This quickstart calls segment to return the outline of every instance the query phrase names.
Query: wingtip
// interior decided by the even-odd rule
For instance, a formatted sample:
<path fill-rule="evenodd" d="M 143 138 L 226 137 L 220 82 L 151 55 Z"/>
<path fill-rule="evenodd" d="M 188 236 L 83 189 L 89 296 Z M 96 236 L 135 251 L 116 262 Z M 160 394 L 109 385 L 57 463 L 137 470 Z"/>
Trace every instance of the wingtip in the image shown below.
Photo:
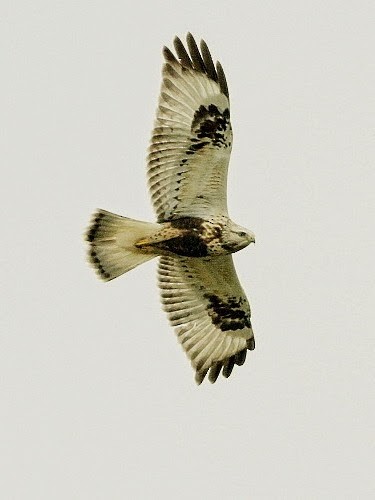
<path fill-rule="evenodd" d="M 208 371 L 208 369 L 204 369 L 206 370 L 197 370 L 195 376 L 195 381 L 198 386 L 201 385 Z"/>
<path fill-rule="evenodd" d="M 255 340 L 253 336 L 252 338 L 248 339 L 247 342 L 247 349 L 252 351 L 253 350 L 255 349 Z"/>
<path fill-rule="evenodd" d="M 245 363 L 247 352 L 247 348 L 246 348 L 241 351 L 238 352 L 235 356 L 235 364 L 239 365 L 237 366 L 241 366 Z"/>
<path fill-rule="evenodd" d="M 173 44 L 176 54 L 176 56 L 168 47 L 164 46 L 163 53 L 166 62 L 180 65 L 185 68 L 192 69 L 205 74 L 211 79 L 219 84 L 222 93 L 229 99 L 229 94 L 228 87 L 224 72 L 220 62 L 216 62 L 216 66 L 214 63 L 210 51 L 206 42 L 204 39 L 200 39 L 199 48 L 195 38 L 189 30 L 186 35 L 186 48 L 181 38 L 176 35 L 173 40 Z"/>
<path fill-rule="evenodd" d="M 196 369 L 195 380 L 197 385 L 201 385 L 205 378 L 208 373 L 208 379 L 212 384 L 216 382 L 221 372 L 224 378 L 229 378 L 233 371 L 234 365 L 242 366 L 245 362 L 247 356 L 247 350 L 253 350 L 255 346 L 254 338 L 252 338 L 247 340 L 246 347 L 240 351 L 226 359 L 217 362 L 213 364 L 207 368 L 202 367 L 206 364 L 203 360 L 195 367 Z"/>
<path fill-rule="evenodd" d="M 218 76 L 218 80 L 220 87 L 222 93 L 229 99 L 229 93 L 228 86 L 224 71 L 220 62 L 218 60 L 216 63 L 216 71 Z"/>
<path fill-rule="evenodd" d="M 221 371 L 222 366 L 223 366 L 221 362 L 218 362 L 211 366 L 208 377 L 209 380 L 212 384 L 215 383 Z"/>
<path fill-rule="evenodd" d="M 170 49 L 166 46 L 164 46 L 162 50 L 163 55 L 166 62 L 176 62 L 176 59 L 174 55 Z"/>
<path fill-rule="evenodd" d="M 227 378 L 231 375 L 235 362 L 235 356 L 232 356 L 225 362 L 222 373 L 225 378 Z"/>

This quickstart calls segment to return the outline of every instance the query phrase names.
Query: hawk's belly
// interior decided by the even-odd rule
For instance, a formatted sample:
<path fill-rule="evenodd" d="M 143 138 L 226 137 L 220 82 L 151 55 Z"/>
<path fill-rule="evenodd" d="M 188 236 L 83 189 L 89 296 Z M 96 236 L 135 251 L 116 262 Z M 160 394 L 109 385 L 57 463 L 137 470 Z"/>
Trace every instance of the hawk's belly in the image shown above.
<path fill-rule="evenodd" d="M 194 257 L 204 257 L 211 254 L 209 246 L 200 235 L 193 233 L 186 233 L 172 238 L 152 244 L 152 247 L 157 248 L 161 253 L 165 252 L 166 254 L 173 253 L 181 256 Z"/>

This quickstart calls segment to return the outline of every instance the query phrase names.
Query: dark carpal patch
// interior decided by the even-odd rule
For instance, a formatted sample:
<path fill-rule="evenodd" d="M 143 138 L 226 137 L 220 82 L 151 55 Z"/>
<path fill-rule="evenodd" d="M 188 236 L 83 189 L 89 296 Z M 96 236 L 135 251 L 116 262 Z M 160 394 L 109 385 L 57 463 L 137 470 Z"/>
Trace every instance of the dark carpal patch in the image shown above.
<path fill-rule="evenodd" d="M 191 129 L 198 139 L 202 140 L 207 139 L 216 147 L 227 147 L 232 144 L 226 140 L 225 134 L 229 132 L 231 127 L 230 122 L 230 115 L 228 107 L 222 113 L 215 105 L 211 104 L 207 107 L 201 105 L 195 113 L 193 120 Z"/>
<path fill-rule="evenodd" d="M 211 318 L 212 323 L 223 331 L 244 329 L 245 328 L 251 328 L 250 314 L 244 310 L 242 306 L 244 302 L 243 298 L 231 297 L 226 300 L 223 300 L 215 294 L 205 294 L 204 296 L 208 301 L 208 312 Z"/>

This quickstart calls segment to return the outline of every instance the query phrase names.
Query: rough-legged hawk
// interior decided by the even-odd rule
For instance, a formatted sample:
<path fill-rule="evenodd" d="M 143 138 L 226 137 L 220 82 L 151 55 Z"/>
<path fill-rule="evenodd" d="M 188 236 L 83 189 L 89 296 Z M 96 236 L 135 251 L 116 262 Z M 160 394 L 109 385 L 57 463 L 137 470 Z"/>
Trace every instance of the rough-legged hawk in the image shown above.
<path fill-rule="evenodd" d="M 187 50 L 179 38 L 175 37 L 174 44 L 177 58 L 168 48 L 164 48 L 163 78 L 158 108 L 148 156 L 148 182 L 153 205 L 157 216 L 157 223 L 142 222 L 99 210 L 93 215 L 86 237 L 89 244 L 89 259 L 101 279 L 108 281 L 155 257 L 160 257 L 158 274 L 163 305 L 182 345 L 196 371 L 196 382 L 200 385 L 207 373 L 210 381 L 215 382 L 221 370 L 224 377 L 229 377 L 235 364 L 243 365 L 248 350 L 254 350 L 255 344 L 250 319 L 250 307 L 236 274 L 231 254 L 255 241 L 253 233 L 231 221 L 227 208 L 227 173 L 232 144 L 228 88 L 223 69 L 218 61 L 215 66 L 206 43 L 202 40 L 199 49 L 192 35 L 187 34 Z"/>

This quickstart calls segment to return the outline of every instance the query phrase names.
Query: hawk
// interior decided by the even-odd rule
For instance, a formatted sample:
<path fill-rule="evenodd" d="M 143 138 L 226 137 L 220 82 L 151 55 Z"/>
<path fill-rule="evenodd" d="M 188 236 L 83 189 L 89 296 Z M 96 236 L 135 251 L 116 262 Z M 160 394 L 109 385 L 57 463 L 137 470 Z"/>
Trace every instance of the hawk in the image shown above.
<path fill-rule="evenodd" d="M 255 346 L 250 317 L 250 306 L 238 279 L 231 254 L 256 241 L 252 232 L 236 224 L 229 218 L 227 206 L 227 173 L 232 145 L 228 86 L 221 64 L 217 62 L 215 66 L 206 43 L 202 40 L 199 48 L 190 32 L 186 39 L 187 48 L 177 36 L 174 40 L 175 55 L 165 46 L 163 50 L 165 61 L 162 72 L 162 85 L 147 162 L 148 184 L 157 222 L 151 223 L 131 219 L 100 209 L 93 216 L 85 237 L 89 245 L 88 258 L 102 280 L 109 281 L 153 258 L 159 257 L 158 278 L 163 306 L 196 373 L 195 379 L 200 385 L 207 374 L 210 382 L 215 383 L 221 371 L 224 377 L 229 377 L 235 365 L 243 365 L 248 350 L 253 350 Z"/>

